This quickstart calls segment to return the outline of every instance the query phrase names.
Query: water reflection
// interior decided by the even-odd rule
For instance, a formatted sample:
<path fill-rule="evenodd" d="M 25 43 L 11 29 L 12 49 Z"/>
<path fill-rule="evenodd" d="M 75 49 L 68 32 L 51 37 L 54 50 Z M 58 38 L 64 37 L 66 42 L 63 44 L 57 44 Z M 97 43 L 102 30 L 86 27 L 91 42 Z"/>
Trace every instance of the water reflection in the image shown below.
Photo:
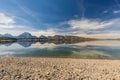
<path fill-rule="evenodd" d="M 120 59 L 120 41 L 107 41 L 103 40 L 105 41 L 93 41 L 77 43 L 72 43 L 68 44 L 64 43 L 52 43 L 36 42 L 20 42 L 4 44 L 0 44 L 0 55 L 3 56 L 26 56 L 43 57 L 63 57 L 80 58 L 90 58 L 94 59 L 92 58 L 103 59 Z"/>
<path fill-rule="evenodd" d="M 31 45 L 37 43 L 35 42 L 17 42 L 18 44 L 24 47 L 30 47 Z"/>

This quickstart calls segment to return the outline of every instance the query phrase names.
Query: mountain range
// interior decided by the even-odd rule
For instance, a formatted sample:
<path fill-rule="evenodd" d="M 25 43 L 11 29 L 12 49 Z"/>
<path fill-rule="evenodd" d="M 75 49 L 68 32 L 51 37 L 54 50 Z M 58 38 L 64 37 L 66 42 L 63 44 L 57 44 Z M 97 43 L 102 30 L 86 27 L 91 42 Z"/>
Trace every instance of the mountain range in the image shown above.
<path fill-rule="evenodd" d="M 38 37 L 34 36 L 31 34 L 27 32 L 25 32 L 16 37 L 19 38 L 36 38 Z"/>
<path fill-rule="evenodd" d="M 8 33 L 2 35 L 1 33 L 0 36 L 0 37 L 4 37 L 15 38 L 37 38 L 48 39 L 46 38 L 51 39 L 59 39 L 68 38 L 66 39 L 74 38 L 74 39 L 78 38 L 85 39 L 83 37 L 71 36 L 65 36 L 61 35 L 47 36 L 41 35 L 38 37 L 35 36 L 28 32 L 25 32 L 17 36 L 14 36 Z"/>
<path fill-rule="evenodd" d="M 47 36 L 41 35 L 38 37 L 35 36 L 30 33 L 26 32 L 23 33 L 17 36 L 14 36 L 8 33 L 4 34 L 0 34 L 0 37 L 5 37 L 18 38 L 45 38 L 43 39 L 48 38 L 63 38 L 65 36 L 59 35 L 51 36 Z"/>
<path fill-rule="evenodd" d="M 86 41 L 96 40 L 97 39 L 89 38 L 74 36 L 70 36 L 66 35 L 66 36 L 61 35 L 47 36 L 42 35 L 38 37 L 34 36 L 30 33 L 26 32 L 23 33 L 17 36 L 11 36 L 13 35 L 6 33 L 8 34 L 0 35 L 1 36 L 0 38 L 1 40 L 0 39 L 1 44 L 4 40 L 4 42 L 7 41 L 7 42 L 11 41 L 26 42 L 53 42 L 57 44 L 60 43 L 72 43 Z M 30 45 L 26 45 L 24 46 L 28 46 Z"/>
<path fill-rule="evenodd" d="M 54 38 L 52 37 L 56 38 L 60 38 L 65 37 L 60 35 L 51 36 L 47 36 L 41 35 L 38 37 L 35 36 L 30 33 L 26 32 L 23 33 L 17 36 L 14 36 L 8 33 L 4 34 L 0 34 L 0 37 L 5 37 L 18 38 L 45 38 L 43 39 L 48 38 Z"/>
<path fill-rule="evenodd" d="M 0 37 L 4 37 L 15 38 L 35 38 L 48 39 L 78 39 L 78 38 L 82 40 L 83 39 L 87 39 L 87 38 L 75 36 L 65 36 L 61 35 L 47 36 L 41 35 L 38 37 L 35 36 L 28 32 L 25 32 L 17 36 L 14 36 L 8 33 L 2 35 L 1 33 L 0 36 Z"/>
<path fill-rule="evenodd" d="M 19 38 L 37 38 L 37 37 L 32 35 L 31 33 L 25 32 L 17 36 L 14 36 L 8 33 L 4 34 L 0 34 L 0 37 L 4 37 L 2 36 L 6 37 Z M 42 35 L 41 35 L 40 37 L 46 37 Z"/>
<path fill-rule="evenodd" d="M 16 37 L 11 35 L 11 34 L 5 33 L 7 34 L 2 34 L 4 35 L 0 34 L 0 37 L 4 36 L 7 37 Z"/>

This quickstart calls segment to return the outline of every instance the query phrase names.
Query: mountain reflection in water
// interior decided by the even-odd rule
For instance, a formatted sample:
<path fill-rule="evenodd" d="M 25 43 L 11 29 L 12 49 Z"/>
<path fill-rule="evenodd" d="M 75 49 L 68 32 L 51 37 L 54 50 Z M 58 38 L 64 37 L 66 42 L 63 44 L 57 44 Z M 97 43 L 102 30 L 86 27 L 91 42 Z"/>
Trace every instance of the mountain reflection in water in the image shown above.
<path fill-rule="evenodd" d="M 53 43 L 37 42 L 19 42 L 3 44 L 0 44 L 0 56 L 16 56 L 21 57 L 19 56 L 25 57 L 23 56 L 28 57 L 57 57 L 74 58 L 79 58 L 100 59 L 120 59 L 120 41 L 108 41 L 110 40 L 106 41 L 105 40 L 101 41 L 92 41 L 77 43 Z"/>

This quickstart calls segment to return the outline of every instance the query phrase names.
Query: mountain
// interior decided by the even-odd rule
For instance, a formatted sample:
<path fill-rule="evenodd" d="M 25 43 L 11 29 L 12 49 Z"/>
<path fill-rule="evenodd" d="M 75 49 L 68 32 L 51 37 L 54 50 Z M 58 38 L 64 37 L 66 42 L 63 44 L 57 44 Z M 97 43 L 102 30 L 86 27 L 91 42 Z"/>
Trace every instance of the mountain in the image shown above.
<path fill-rule="evenodd" d="M 48 38 L 46 36 L 42 35 L 38 38 Z"/>
<path fill-rule="evenodd" d="M 35 42 L 17 42 L 18 44 L 24 47 L 30 47 L 31 45 L 37 43 Z"/>
<path fill-rule="evenodd" d="M 7 33 L 2 36 L 9 37 L 15 37 L 10 34 Z"/>
<path fill-rule="evenodd" d="M 53 38 L 62 39 L 65 37 L 61 35 L 56 35 L 54 36 L 53 37 Z"/>
<path fill-rule="evenodd" d="M 36 38 L 36 36 L 34 36 L 27 32 L 25 32 L 21 34 L 16 38 Z"/>
<path fill-rule="evenodd" d="M 11 34 L 5 33 L 7 34 L 2 34 L 4 35 L 0 34 L 0 37 L 9 37 L 13 38 L 16 37 L 11 35 Z"/>

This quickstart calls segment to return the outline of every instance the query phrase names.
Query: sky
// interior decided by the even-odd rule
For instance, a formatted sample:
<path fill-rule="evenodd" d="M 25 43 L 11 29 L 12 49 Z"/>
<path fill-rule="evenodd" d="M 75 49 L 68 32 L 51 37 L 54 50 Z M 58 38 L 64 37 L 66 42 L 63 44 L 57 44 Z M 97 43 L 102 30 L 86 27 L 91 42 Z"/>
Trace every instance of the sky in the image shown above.
<path fill-rule="evenodd" d="M 24 32 L 29 32 L 34 35 L 37 36 L 44 35 L 48 36 L 57 35 L 70 35 L 86 37 L 99 38 L 120 38 L 120 0 L 0 0 L 0 34 L 10 33 L 11 34 L 16 36 Z"/>

